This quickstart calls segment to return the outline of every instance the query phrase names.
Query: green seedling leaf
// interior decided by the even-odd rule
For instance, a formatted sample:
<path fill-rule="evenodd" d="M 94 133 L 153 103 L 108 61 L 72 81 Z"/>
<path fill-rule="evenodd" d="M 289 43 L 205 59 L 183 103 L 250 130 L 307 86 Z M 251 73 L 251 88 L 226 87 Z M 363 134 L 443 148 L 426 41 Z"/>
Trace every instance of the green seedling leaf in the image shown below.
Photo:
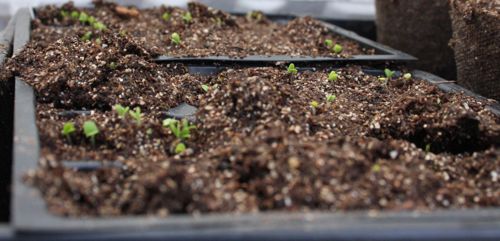
<path fill-rule="evenodd" d="M 328 94 L 326 97 L 327 102 L 329 103 L 333 102 L 336 98 L 336 95 L 334 95 Z"/>
<path fill-rule="evenodd" d="M 334 53 L 339 54 L 343 51 L 343 47 L 341 45 L 337 44 L 335 44 L 332 50 L 333 50 Z"/>
<path fill-rule="evenodd" d="M 82 41 L 90 41 L 90 40 L 92 36 L 92 32 L 88 31 L 90 32 L 86 32 L 81 38 Z"/>
<path fill-rule="evenodd" d="M 79 17 L 79 21 L 82 23 L 87 23 L 89 18 L 89 14 L 88 16 L 85 12 L 80 12 Z"/>
<path fill-rule="evenodd" d="M 80 15 L 80 13 L 76 11 L 72 11 L 70 15 L 72 19 L 76 19 L 75 20 L 79 19 Z"/>
<path fill-rule="evenodd" d="M 116 62 L 113 62 L 109 63 L 108 67 L 113 70 L 114 70 L 118 67 L 117 66 Z"/>
<path fill-rule="evenodd" d="M 324 42 L 327 48 L 329 48 L 329 49 L 333 47 L 333 41 L 330 39 L 326 39 L 328 40 L 324 40 L 326 41 Z"/>
<path fill-rule="evenodd" d="M 119 104 L 116 104 L 114 107 L 114 109 L 117 113 L 120 118 L 125 118 L 127 113 L 128 113 L 130 109 L 129 107 L 125 107 Z"/>
<path fill-rule="evenodd" d="M 201 87 L 205 92 L 208 92 L 209 90 L 209 86 L 204 84 L 202 84 Z"/>
<path fill-rule="evenodd" d="M 406 80 L 410 80 L 412 77 L 411 73 L 405 73 L 403 76 L 404 79 Z"/>
<path fill-rule="evenodd" d="M 381 166 L 380 165 L 376 163 L 376 165 L 375 163 L 372 167 L 372 172 L 373 172 L 377 173 L 381 171 Z"/>
<path fill-rule="evenodd" d="M 168 119 L 163 120 L 163 126 L 165 127 L 169 127 L 169 128 L 176 137 L 180 140 L 184 140 L 190 138 L 190 133 L 191 129 L 197 128 L 193 125 L 190 125 L 188 121 L 185 119 L 182 120 L 182 122 L 175 119 L 170 118 L 166 118 Z"/>
<path fill-rule="evenodd" d="M 331 71 L 328 76 L 328 80 L 331 81 L 337 81 L 338 77 L 338 75 L 335 71 Z"/>
<path fill-rule="evenodd" d="M 95 137 L 99 132 L 99 130 L 95 122 L 93 121 L 85 121 L 83 126 L 83 130 L 86 137 L 90 139 L 92 146 L 95 146 Z"/>
<path fill-rule="evenodd" d="M 319 103 L 316 101 L 311 101 L 310 106 L 311 104 L 311 107 L 315 109 L 319 107 Z"/>
<path fill-rule="evenodd" d="M 101 45 L 102 43 L 102 42 L 101 38 L 96 38 L 95 40 L 96 44 Z"/>
<path fill-rule="evenodd" d="M 69 138 L 70 135 L 76 131 L 76 130 L 75 126 L 73 122 L 66 122 L 63 126 L 63 128 L 61 132 L 63 136 L 65 136 Z"/>
<path fill-rule="evenodd" d="M 180 154 L 183 153 L 186 149 L 186 147 L 184 143 L 181 143 L 177 144 L 175 148 L 175 152 L 176 154 Z"/>
<path fill-rule="evenodd" d="M 129 111 L 129 115 L 136 121 L 137 125 L 141 125 L 142 121 L 142 119 L 143 113 L 142 115 L 140 107 L 135 107 L 133 111 Z"/>
<path fill-rule="evenodd" d="M 89 16 L 87 20 L 87 22 L 91 25 L 92 25 L 98 21 L 94 18 L 96 17 L 90 16 Z"/>
<path fill-rule="evenodd" d="M 186 13 L 182 15 L 182 19 L 187 23 L 190 23 L 192 20 L 192 16 L 190 12 L 186 12 Z"/>
<path fill-rule="evenodd" d="M 163 20 L 168 22 L 171 18 L 171 14 L 167 12 L 165 12 L 162 16 L 162 18 Z"/>
<path fill-rule="evenodd" d="M 298 72 L 298 70 L 296 69 L 294 64 L 292 63 L 288 66 L 287 71 L 287 72 L 293 75 L 296 75 Z"/>
<path fill-rule="evenodd" d="M 181 38 L 179 34 L 175 32 L 171 35 L 171 42 L 176 45 L 180 45 L 181 41 Z"/>
<path fill-rule="evenodd" d="M 384 71 L 385 75 L 387 79 L 391 79 L 395 73 L 395 71 L 391 71 L 391 70 L 386 68 Z"/>
<path fill-rule="evenodd" d="M 67 16 L 70 16 L 69 12 L 64 10 L 62 10 L 61 9 L 60 14 L 63 18 L 69 17 Z"/>
<path fill-rule="evenodd" d="M 425 153 L 429 153 L 431 150 L 431 144 L 426 144 L 425 149 Z"/>
<path fill-rule="evenodd" d="M 107 29 L 106 25 L 101 22 L 98 21 L 92 24 L 93 28 L 99 31 L 102 31 Z"/>

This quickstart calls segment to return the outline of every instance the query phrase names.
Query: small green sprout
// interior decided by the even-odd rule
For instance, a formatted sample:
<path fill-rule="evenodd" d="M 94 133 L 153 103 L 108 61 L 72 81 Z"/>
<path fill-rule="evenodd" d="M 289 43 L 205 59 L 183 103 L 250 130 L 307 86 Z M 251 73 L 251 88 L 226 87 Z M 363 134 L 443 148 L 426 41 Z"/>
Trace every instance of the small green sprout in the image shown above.
<path fill-rule="evenodd" d="M 81 38 L 82 41 L 88 41 L 90 40 L 92 36 L 92 32 L 89 31 L 85 33 Z"/>
<path fill-rule="evenodd" d="M 117 66 L 116 62 L 112 62 L 108 64 L 108 67 L 113 70 L 114 70 L 118 67 Z"/>
<path fill-rule="evenodd" d="M 326 97 L 327 102 L 329 103 L 333 102 L 336 98 L 336 95 L 328 94 Z"/>
<path fill-rule="evenodd" d="M 204 84 L 202 84 L 201 87 L 205 92 L 208 92 L 209 90 L 209 86 Z"/>
<path fill-rule="evenodd" d="M 292 63 L 288 66 L 287 71 L 287 72 L 293 75 L 295 75 L 299 72 L 298 71 L 293 63 Z"/>
<path fill-rule="evenodd" d="M 89 16 L 87 20 L 87 22 L 91 25 L 95 24 L 97 21 L 95 18 L 96 17 L 90 16 Z"/>
<path fill-rule="evenodd" d="M 103 31 L 103 30 L 107 29 L 106 25 L 105 25 L 101 22 L 97 21 L 92 24 L 93 28 L 99 31 Z"/>
<path fill-rule="evenodd" d="M 127 34 L 128 33 L 124 30 L 120 30 L 119 33 L 119 34 L 121 37 L 125 37 Z"/>
<path fill-rule="evenodd" d="M 137 125 L 141 125 L 142 121 L 142 119 L 143 113 L 142 115 L 140 107 L 135 107 L 133 111 L 129 111 L 129 115 L 136 121 Z"/>
<path fill-rule="evenodd" d="M 64 136 L 69 140 L 67 141 L 71 142 L 71 138 L 70 135 L 76 131 L 76 129 L 73 122 L 66 122 L 63 126 L 63 128 L 61 132 L 63 136 Z"/>
<path fill-rule="evenodd" d="M 163 20 L 168 22 L 170 20 L 171 16 L 171 14 L 167 12 L 165 12 L 162 16 L 162 18 Z"/>
<path fill-rule="evenodd" d="M 188 139 L 191 135 L 189 130 L 196 128 L 196 126 L 192 125 L 190 125 L 188 121 L 184 118 L 181 122 L 175 119 L 168 118 L 163 121 L 163 126 L 168 127 L 169 127 L 173 134 L 180 140 L 184 140 Z"/>
<path fill-rule="evenodd" d="M 117 113 L 120 118 L 125 118 L 127 113 L 128 113 L 130 109 L 129 107 L 125 107 L 119 104 L 116 104 L 114 107 L 114 109 Z"/>
<path fill-rule="evenodd" d="M 95 137 L 99 132 L 99 130 L 95 122 L 93 121 L 85 121 L 83 125 L 83 130 L 86 137 L 89 138 L 93 146 L 95 146 Z"/>
<path fill-rule="evenodd" d="M 386 68 L 384 71 L 385 75 L 387 78 L 387 79 L 391 79 L 395 73 L 395 71 L 391 71 L 391 70 Z"/>
<path fill-rule="evenodd" d="M 72 11 L 70 15 L 72 19 L 79 19 L 80 13 L 76 11 Z"/>
<path fill-rule="evenodd" d="M 333 71 L 331 71 L 328 76 L 328 80 L 331 81 L 337 81 L 338 77 L 338 76 L 337 72 Z"/>
<path fill-rule="evenodd" d="M 64 18 L 68 17 L 69 15 L 70 17 L 70 13 L 68 11 L 62 10 L 60 11 L 60 15 Z"/>
<path fill-rule="evenodd" d="M 404 79 L 406 80 L 410 80 L 412 77 L 411 73 L 405 73 L 403 76 Z"/>
<path fill-rule="evenodd" d="M 371 171 L 377 173 L 381 171 L 381 167 L 380 165 L 376 163 L 376 164 L 373 165 L 371 170 L 373 170 Z"/>
<path fill-rule="evenodd" d="M 95 41 L 96 44 L 101 45 L 102 43 L 102 42 L 101 38 L 96 38 Z"/>
<path fill-rule="evenodd" d="M 324 40 L 326 41 L 324 42 L 327 48 L 330 49 L 333 47 L 333 41 L 330 39 L 326 39 L 328 40 Z"/>
<path fill-rule="evenodd" d="M 332 50 L 333 50 L 334 53 L 339 54 L 343 51 L 343 47 L 341 45 L 337 44 L 335 44 Z"/>
<path fill-rule="evenodd" d="M 316 101 L 311 101 L 311 103 L 310 104 L 313 109 L 315 109 L 319 107 L 319 103 Z"/>
<path fill-rule="evenodd" d="M 152 135 L 153 131 L 151 128 L 149 128 L 146 130 L 146 134 L 149 136 Z"/>
<path fill-rule="evenodd" d="M 79 19 L 78 19 L 81 23 L 85 23 L 88 22 L 89 16 L 90 15 L 88 15 L 84 12 L 80 12 L 79 17 Z"/>
<path fill-rule="evenodd" d="M 187 23 L 190 23 L 192 20 L 192 16 L 190 12 L 186 12 L 186 13 L 182 15 L 182 19 Z"/>
<path fill-rule="evenodd" d="M 431 150 L 431 144 L 429 143 L 430 144 L 426 144 L 425 148 L 425 152 L 426 154 L 430 152 Z"/>
<path fill-rule="evenodd" d="M 388 78 L 383 77 L 379 77 L 378 79 L 383 85 L 387 85 L 388 81 Z"/>
<path fill-rule="evenodd" d="M 260 21 L 263 17 L 262 13 L 258 11 L 249 11 L 251 12 L 247 12 L 246 17 L 246 18 L 248 21 L 255 20 Z"/>
<path fill-rule="evenodd" d="M 174 32 L 171 36 L 171 42 L 175 44 L 176 45 L 180 45 L 181 41 L 180 35 L 178 33 Z"/>
<path fill-rule="evenodd" d="M 182 143 L 178 143 L 175 147 L 175 152 L 176 154 L 180 154 L 184 152 L 186 149 L 186 148 L 185 144 L 181 142 Z"/>

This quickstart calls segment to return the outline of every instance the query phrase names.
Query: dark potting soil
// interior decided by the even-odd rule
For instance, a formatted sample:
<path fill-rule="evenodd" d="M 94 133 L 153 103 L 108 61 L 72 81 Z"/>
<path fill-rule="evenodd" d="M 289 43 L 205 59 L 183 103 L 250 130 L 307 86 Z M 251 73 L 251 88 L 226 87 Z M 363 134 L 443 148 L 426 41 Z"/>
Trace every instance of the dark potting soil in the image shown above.
<path fill-rule="evenodd" d="M 47 38 L 55 40 L 61 37 L 66 31 L 73 32 L 82 29 L 82 34 L 92 29 L 69 16 L 63 17 L 60 12 L 83 11 L 101 21 L 112 31 L 121 33 L 129 36 L 151 52 L 158 55 L 179 56 L 218 56 L 223 55 L 235 57 L 242 57 L 252 55 L 325 56 L 347 57 L 353 55 L 374 53 L 374 49 L 364 49 L 355 42 L 329 32 L 320 22 L 309 17 L 302 17 L 292 20 L 286 24 L 281 24 L 270 21 L 261 13 L 256 12 L 252 15 L 246 16 L 234 16 L 219 10 L 208 7 L 199 3 L 189 3 L 187 10 L 171 7 L 162 7 L 147 9 L 128 8 L 112 3 L 97 1 L 94 8 L 88 9 L 77 9 L 70 2 L 61 8 L 49 6 L 37 10 L 37 18 L 34 25 L 33 40 Z M 339 43 L 343 48 L 342 54 L 335 54 L 325 44 L 326 39 L 332 40 L 334 44 Z M 181 39 L 181 45 L 172 44 L 171 36 L 174 32 L 179 34 Z M 183 17 L 188 11 L 192 17 L 191 22 L 186 22 Z M 171 16 L 166 20 L 162 17 L 165 13 Z"/>
<path fill-rule="evenodd" d="M 38 188 L 46 200 L 48 209 L 55 214 L 71 216 L 111 216 L 143 214 L 165 216 L 172 213 L 253 212 L 272 210 L 430 210 L 444 208 L 496 207 L 500 205 L 500 184 L 498 177 L 500 162 L 500 119 L 485 108 L 487 103 L 461 94 L 446 94 L 421 79 L 394 77 L 386 82 L 365 73 L 357 65 L 336 69 L 338 80 L 328 81 L 329 70 L 304 71 L 294 75 L 286 72 L 286 66 L 251 68 L 227 68 L 211 77 L 189 74 L 185 66 L 154 64 L 152 50 L 142 46 L 139 40 L 111 31 L 95 33 L 101 42 L 80 40 L 83 29 L 63 32 L 59 40 L 37 34 L 23 51 L 7 62 L 2 80 L 17 74 L 34 88 L 37 98 L 37 122 L 41 143 L 41 157 L 38 169 L 26 174 L 26 182 Z M 195 126 L 190 137 L 183 141 L 187 149 L 181 154 L 175 154 L 173 149 L 179 142 L 168 127 L 161 126 L 167 110 L 185 102 L 197 107 Z M 129 115 L 122 118 L 111 108 L 116 104 L 141 108 L 143 114 L 140 124 Z M 93 144 L 82 132 L 83 122 L 94 120 L 100 131 Z M 68 139 L 61 134 L 64 122 L 75 122 L 76 131 Z M 87 170 L 69 167 L 79 162 L 87 163 Z M 89 110 L 70 115 L 69 110 Z M 326 95 L 336 95 L 332 101 L 327 101 Z"/>

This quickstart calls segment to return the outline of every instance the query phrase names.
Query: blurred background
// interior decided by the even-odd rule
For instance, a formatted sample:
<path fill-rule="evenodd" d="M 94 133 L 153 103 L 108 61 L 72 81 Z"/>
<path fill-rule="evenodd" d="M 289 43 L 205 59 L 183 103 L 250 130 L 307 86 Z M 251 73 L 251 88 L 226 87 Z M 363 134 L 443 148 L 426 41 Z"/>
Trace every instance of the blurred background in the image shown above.
<path fill-rule="evenodd" d="M 292 14 L 313 16 L 319 18 L 341 20 L 354 19 L 362 21 L 373 21 L 375 18 L 375 9 L 374 0 L 199 0 L 199 2 L 205 3 L 210 6 L 234 13 L 242 13 L 254 10 L 259 10 L 269 14 Z M 30 6 L 34 7 L 47 4 L 59 4 L 67 2 L 66 0 L 0 0 L 0 29 L 3 29 L 9 19 L 19 8 Z M 157 6 L 163 4 L 179 6 L 185 6 L 188 0 L 117 0 L 113 2 L 129 5 L 135 5 L 143 7 Z M 79 6 L 91 5 L 92 0 L 73 0 Z"/>

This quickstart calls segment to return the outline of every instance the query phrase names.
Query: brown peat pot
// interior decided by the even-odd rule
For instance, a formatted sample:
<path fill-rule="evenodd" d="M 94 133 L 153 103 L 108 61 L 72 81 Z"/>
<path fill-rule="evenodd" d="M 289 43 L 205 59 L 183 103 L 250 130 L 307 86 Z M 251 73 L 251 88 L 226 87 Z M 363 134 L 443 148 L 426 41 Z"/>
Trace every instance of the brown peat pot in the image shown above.
<path fill-rule="evenodd" d="M 452 43 L 455 54 L 459 83 L 469 89 L 487 97 L 500 100 L 500 0 L 451 0 L 451 15 L 453 26 L 453 38 Z"/>
<path fill-rule="evenodd" d="M 453 51 L 448 45 L 452 35 L 448 0 L 420 0 L 416 1 L 400 0 L 376 0 L 376 15 L 377 37 L 378 42 L 409 53 L 417 57 L 420 60 L 410 65 L 411 67 L 421 69 L 438 75 L 447 79 L 456 79 L 456 72 Z"/>

